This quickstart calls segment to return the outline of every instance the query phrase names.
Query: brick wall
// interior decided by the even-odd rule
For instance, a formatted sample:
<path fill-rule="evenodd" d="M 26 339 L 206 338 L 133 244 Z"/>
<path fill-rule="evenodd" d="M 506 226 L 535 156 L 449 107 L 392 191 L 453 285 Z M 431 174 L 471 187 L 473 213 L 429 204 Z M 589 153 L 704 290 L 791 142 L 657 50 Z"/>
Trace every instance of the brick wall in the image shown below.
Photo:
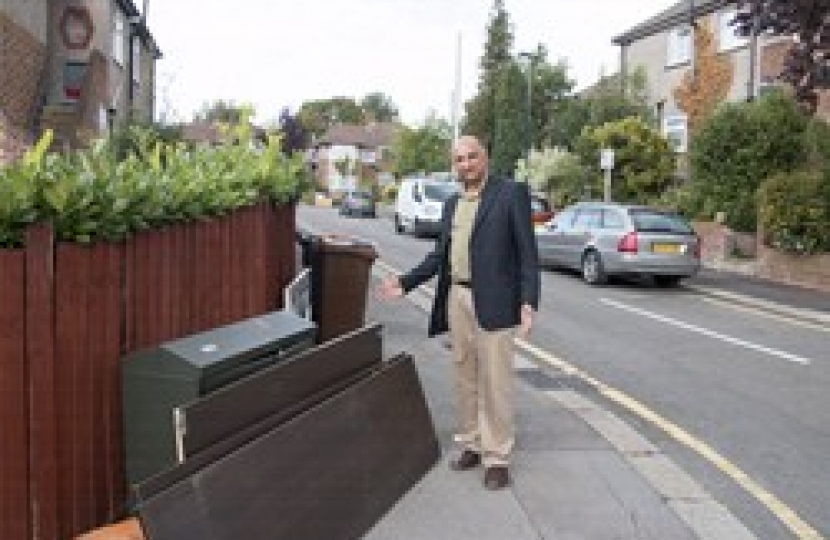
<path fill-rule="evenodd" d="M 790 254 L 762 246 L 760 249 L 757 267 L 757 275 L 762 278 L 784 283 L 830 292 L 830 253 L 820 254 L 807 256 Z"/>
<path fill-rule="evenodd" d="M 8 123 L 18 130 L 28 130 L 32 125 L 38 93 L 38 84 L 46 59 L 46 46 L 22 27 L 14 22 L 4 13 L 0 12 L 0 73 L 2 77 L 0 84 L 0 109 L 4 114 Z"/>

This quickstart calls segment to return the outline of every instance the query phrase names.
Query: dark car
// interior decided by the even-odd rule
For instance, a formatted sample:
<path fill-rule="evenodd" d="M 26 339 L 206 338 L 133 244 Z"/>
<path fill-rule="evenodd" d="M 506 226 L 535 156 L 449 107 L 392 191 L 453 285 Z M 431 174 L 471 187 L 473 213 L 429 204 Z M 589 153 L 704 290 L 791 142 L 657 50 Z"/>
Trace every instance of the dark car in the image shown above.
<path fill-rule="evenodd" d="M 534 228 L 541 228 L 553 217 L 553 213 L 547 200 L 537 195 L 531 195 L 531 218 Z"/>
<path fill-rule="evenodd" d="M 374 196 L 370 192 L 361 190 L 353 190 L 345 193 L 341 201 L 339 211 L 340 215 L 349 216 L 361 216 L 376 217 L 376 201 Z"/>

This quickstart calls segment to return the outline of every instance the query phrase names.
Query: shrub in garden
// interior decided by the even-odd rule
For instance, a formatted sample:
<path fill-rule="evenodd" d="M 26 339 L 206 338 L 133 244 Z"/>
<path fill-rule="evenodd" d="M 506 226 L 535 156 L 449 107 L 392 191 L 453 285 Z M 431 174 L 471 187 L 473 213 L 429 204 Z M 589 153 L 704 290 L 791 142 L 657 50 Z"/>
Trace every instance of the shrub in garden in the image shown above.
<path fill-rule="evenodd" d="M 663 136 L 638 117 L 631 117 L 619 121 L 607 123 L 596 128 L 586 128 L 576 142 L 576 150 L 584 164 L 594 173 L 594 193 L 602 193 L 602 172 L 599 168 L 600 150 L 606 148 L 615 149 L 615 166 L 612 177 L 612 196 L 614 200 L 624 202 L 647 203 L 660 195 L 672 181 L 675 168 L 674 154 Z"/>
<path fill-rule="evenodd" d="M 756 193 L 763 180 L 779 172 L 791 171 L 803 165 L 806 157 L 804 134 L 809 124 L 808 119 L 794 101 L 781 92 L 773 92 L 752 103 L 726 104 L 704 122 L 693 135 L 690 147 L 690 164 L 693 196 L 687 213 L 711 219 L 718 212 L 725 212 L 727 225 L 740 232 L 755 232 L 757 225 L 757 208 Z"/>
<path fill-rule="evenodd" d="M 830 175 L 826 172 L 814 170 L 775 174 L 763 182 L 758 194 L 759 219 L 768 245 L 786 251 L 800 253 L 813 253 L 830 250 Z"/>

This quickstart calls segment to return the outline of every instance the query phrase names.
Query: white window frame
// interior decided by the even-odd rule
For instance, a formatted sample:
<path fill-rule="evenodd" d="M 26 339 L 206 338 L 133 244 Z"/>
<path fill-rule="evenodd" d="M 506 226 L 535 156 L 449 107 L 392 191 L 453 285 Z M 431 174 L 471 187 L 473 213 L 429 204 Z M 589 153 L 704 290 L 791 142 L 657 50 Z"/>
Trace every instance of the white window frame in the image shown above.
<path fill-rule="evenodd" d="M 683 24 L 670 30 L 667 35 L 667 59 L 666 66 L 670 67 L 685 64 L 692 60 L 693 50 L 693 34 L 691 26 L 687 24 Z"/>
<path fill-rule="evenodd" d="M 126 29 L 127 23 L 124 15 L 120 12 L 116 12 L 113 19 L 113 26 L 112 37 L 113 41 L 112 46 L 112 57 L 115 63 L 122 67 L 124 66 L 126 55 L 125 45 L 126 39 Z"/>
<path fill-rule="evenodd" d="M 662 131 L 664 137 L 669 143 L 675 153 L 686 153 L 688 145 L 688 120 L 687 115 L 680 113 L 666 115 L 663 120 Z M 676 139 L 673 135 L 677 135 Z M 672 143 L 676 140 L 676 144 Z"/>
<path fill-rule="evenodd" d="M 719 52 L 725 52 L 747 46 L 750 38 L 741 36 L 736 33 L 736 27 L 729 25 L 730 21 L 734 19 L 737 14 L 737 9 L 729 9 L 719 13 L 717 18 L 718 22 L 718 44 Z"/>

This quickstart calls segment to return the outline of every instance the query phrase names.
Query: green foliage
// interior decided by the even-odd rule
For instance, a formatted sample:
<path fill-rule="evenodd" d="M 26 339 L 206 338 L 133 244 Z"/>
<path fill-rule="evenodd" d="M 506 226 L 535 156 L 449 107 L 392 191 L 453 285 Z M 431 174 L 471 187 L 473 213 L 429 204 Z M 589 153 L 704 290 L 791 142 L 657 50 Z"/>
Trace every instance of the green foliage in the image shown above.
<path fill-rule="evenodd" d="M 87 243 L 99 240 L 119 240 L 136 231 L 169 223 L 197 219 L 224 214 L 236 208 L 256 203 L 263 198 L 283 202 L 296 198 L 307 187 L 304 166 L 300 153 L 289 159 L 280 153 L 279 140 L 273 137 L 261 150 L 252 150 L 249 126 L 231 127 L 234 143 L 215 148 L 188 149 L 184 144 L 169 145 L 149 138 L 138 138 L 135 146 L 124 160 L 118 160 L 110 143 L 100 140 L 89 150 L 63 155 L 44 153 L 50 142 L 48 135 L 20 162 L 0 171 L 0 247 L 17 247 L 22 245 L 25 226 L 39 220 L 52 222 L 58 240 Z"/>
<path fill-rule="evenodd" d="M 647 203 L 659 197 L 671 183 L 675 167 L 674 155 L 663 136 L 638 117 L 631 117 L 594 128 L 586 127 L 576 143 L 576 151 L 595 179 L 592 192 L 602 193 L 602 172 L 599 167 L 600 150 L 606 148 L 615 149 L 615 166 L 612 176 L 612 198 L 617 201 Z"/>
<path fill-rule="evenodd" d="M 353 98 L 343 97 L 334 97 L 334 98 L 304 102 L 296 116 L 305 132 L 315 137 L 320 137 L 333 125 L 342 123 L 353 124 L 363 124 L 365 120 L 364 110 L 357 104 Z"/>
<path fill-rule="evenodd" d="M 758 193 L 759 219 L 769 245 L 786 251 L 800 253 L 814 253 L 822 251 L 830 251 L 830 176 L 826 172 L 814 171 L 798 171 L 793 173 L 782 172 L 774 175 L 763 182 Z"/>
<path fill-rule="evenodd" d="M 791 171 L 803 165 L 808 156 L 805 138 L 809 120 L 793 101 L 782 93 L 775 92 L 751 103 L 726 104 L 701 124 L 690 145 L 690 166 L 695 196 L 685 212 L 711 218 L 718 212 L 726 212 L 726 224 L 735 230 L 743 232 L 754 232 L 757 226 L 757 208 L 756 193 L 763 180 L 776 173 Z"/>
<path fill-rule="evenodd" d="M 502 66 L 496 83 L 494 114 L 494 131 L 490 154 L 489 168 L 491 173 L 497 176 L 502 177 L 512 174 L 519 159 L 526 155 L 526 144 L 524 136 L 525 118 L 521 111 L 525 110 L 526 96 L 526 85 L 522 71 L 516 62 L 508 62 Z"/>
<path fill-rule="evenodd" d="M 370 121 L 381 122 L 388 122 L 397 121 L 399 116 L 398 109 L 390 97 L 380 92 L 374 92 L 366 95 L 361 101 L 360 105 L 363 110 L 365 118 Z"/>
<path fill-rule="evenodd" d="M 408 128 L 403 128 L 393 144 L 393 152 L 394 158 L 393 172 L 399 177 L 420 173 L 448 171 L 450 167 L 450 154 L 451 132 L 450 126 L 443 120 L 431 115 L 425 121 L 422 126 L 414 129 Z"/>
<path fill-rule="evenodd" d="M 463 131 L 467 134 L 478 137 L 485 147 L 491 150 L 496 128 L 496 120 L 495 105 L 499 75 L 502 66 L 512 60 L 513 35 L 509 15 L 505 9 L 503 0 L 494 0 L 490 18 L 486 31 L 487 35 L 484 52 L 480 62 L 480 76 L 476 95 L 469 101 L 465 105 L 466 112 Z M 512 114 L 516 114 L 523 109 L 516 109 Z"/>
<path fill-rule="evenodd" d="M 618 74 L 610 76 L 602 76 L 597 83 L 577 96 L 565 95 L 553 104 L 555 111 L 545 128 L 545 139 L 549 145 L 574 149 L 576 141 L 585 128 L 594 128 L 630 117 L 637 117 L 650 125 L 655 123 L 647 95 L 647 81 L 644 69 L 640 67 L 631 71 L 623 78 Z"/>
<path fill-rule="evenodd" d="M 578 201 L 583 197 L 588 177 L 586 168 L 582 164 L 578 156 L 564 149 L 558 148 L 545 148 L 540 151 L 532 150 L 528 158 L 519 161 L 516 173 L 517 178 L 527 178 L 533 190 L 545 193 L 554 206 L 560 208 Z"/>

